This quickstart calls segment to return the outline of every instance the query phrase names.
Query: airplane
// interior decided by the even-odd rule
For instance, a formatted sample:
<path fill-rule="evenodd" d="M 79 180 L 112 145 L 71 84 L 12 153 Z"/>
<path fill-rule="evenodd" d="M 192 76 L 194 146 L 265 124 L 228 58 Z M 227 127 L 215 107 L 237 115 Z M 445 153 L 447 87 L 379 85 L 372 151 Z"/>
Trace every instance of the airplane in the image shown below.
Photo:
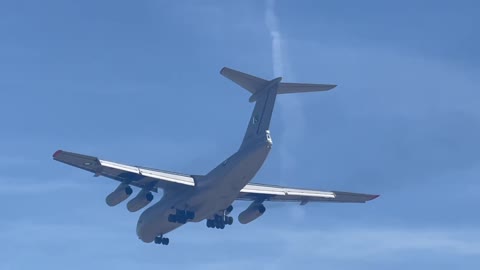
<path fill-rule="evenodd" d="M 280 94 L 326 91 L 337 85 L 324 84 L 284 83 L 281 77 L 270 80 L 263 79 L 225 67 L 219 73 L 250 92 L 249 101 L 255 103 L 243 140 L 238 150 L 205 175 L 188 175 L 144 167 L 127 165 L 105 160 L 90 156 L 59 150 L 52 155 L 54 160 L 91 172 L 97 177 L 104 176 L 121 182 L 118 187 L 106 197 L 106 203 L 110 206 L 115 206 L 128 198 L 133 192 L 132 186 L 140 188 L 137 195 L 127 203 L 127 209 L 131 212 L 137 211 L 148 205 L 154 198 L 152 193 L 162 189 L 164 194 L 161 199 L 143 212 L 137 221 L 136 232 L 139 239 L 146 243 L 168 245 L 170 241 L 165 235 L 170 232 L 189 222 L 200 222 L 205 220 L 208 228 L 224 229 L 226 225 L 232 225 L 234 219 L 230 214 L 233 209 L 232 203 L 237 200 L 252 201 L 247 209 L 239 214 L 238 221 L 242 224 L 247 224 L 263 215 L 266 210 L 264 202 L 296 202 L 302 205 L 311 202 L 339 202 L 362 203 L 375 199 L 380 195 L 296 188 L 261 184 L 250 182 L 262 166 L 272 147 L 273 143 L 269 128 L 276 97 Z"/>

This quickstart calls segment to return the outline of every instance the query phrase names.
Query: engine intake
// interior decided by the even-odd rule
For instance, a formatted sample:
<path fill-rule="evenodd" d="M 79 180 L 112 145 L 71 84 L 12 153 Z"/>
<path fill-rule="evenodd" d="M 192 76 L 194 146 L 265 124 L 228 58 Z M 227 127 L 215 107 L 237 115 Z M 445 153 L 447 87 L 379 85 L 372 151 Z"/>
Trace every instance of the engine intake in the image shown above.
<path fill-rule="evenodd" d="M 134 212 L 139 210 L 144 207 L 148 204 L 153 200 L 153 195 L 150 191 L 143 189 L 138 193 L 136 197 L 129 201 L 127 205 L 127 209 L 131 212 Z"/>
<path fill-rule="evenodd" d="M 131 187 L 129 185 L 121 183 L 112 193 L 111 193 L 106 197 L 106 201 L 107 205 L 111 206 L 115 206 L 120 203 L 126 199 L 131 195 L 133 191 Z"/>
<path fill-rule="evenodd" d="M 239 214 L 238 219 L 241 224 L 245 224 L 249 223 L 254 220 L 263 215 L 266 210 L 265 206 L 261 203 L 255 202 L 253 202 L 246 210 Z"/>

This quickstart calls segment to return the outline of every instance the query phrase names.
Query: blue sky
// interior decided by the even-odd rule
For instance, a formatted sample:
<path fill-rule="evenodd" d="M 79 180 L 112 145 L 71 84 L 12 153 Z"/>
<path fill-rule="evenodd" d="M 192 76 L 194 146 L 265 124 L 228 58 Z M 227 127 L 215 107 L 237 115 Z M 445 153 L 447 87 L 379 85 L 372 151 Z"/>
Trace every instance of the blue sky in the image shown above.
<path fill-rule="evenodd" d="M 0 222 L 0 269 L 29 269 L 45 266 L 56 269 L 171 267 L 205 269 L 243 269 L 250 266 L 266 269 L 306 268 L 315 264 L 328 269 L 478 269 L 480 265 L 480 220 L 478 213 L 480 186 L 480 98 L 479 5 L 473 1 L 360 1 L 202 1 L 3 1 L 0 6 L 0 118 L 2 125 L 0 145 L 0 202 L 4 205 Z M 207 229 L 205 224 L 191 224 L 169 234 L 172 244 L 167 247 L 144 244 L 134 234 L 139 213 L 130 214 L 123 204 L 110 209 L 103 200 L 116 186 L 115 182 L 51 161 L 51 154 L 58 149 L 80 152 L 109 160 L 195 174 L 204 174 L 239 147 L 252 107 L 246 92 L 217 74 L 224 65 L 269 79 L 281 74 L 286 81 L 329 83 L 340 85 L 332 92 L 279 96 L 271 127 L 275 146 L 255 182 L 380 194 L 381 198 L 366 204 L 309 204 L 305 206 L 268 204 L 265 216 L 248 225 L 235 224 L 222 231 Z M 241 203 L 235 205 L 234 216 L 248 205 Z"/>

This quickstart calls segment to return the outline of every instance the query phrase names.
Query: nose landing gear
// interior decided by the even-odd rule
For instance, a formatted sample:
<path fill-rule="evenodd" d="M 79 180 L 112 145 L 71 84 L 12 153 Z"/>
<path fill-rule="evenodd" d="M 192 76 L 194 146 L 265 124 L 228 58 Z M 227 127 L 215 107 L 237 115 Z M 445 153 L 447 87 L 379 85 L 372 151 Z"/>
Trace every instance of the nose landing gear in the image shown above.
<path fill-rule="evenodd" d="M 154 241 L 156 245 L 157 244 L 168 245 L 169 243 L 169 238 L 162 237 L 164 236 L 162 235 L 158 236 L 157 236 Z"/>

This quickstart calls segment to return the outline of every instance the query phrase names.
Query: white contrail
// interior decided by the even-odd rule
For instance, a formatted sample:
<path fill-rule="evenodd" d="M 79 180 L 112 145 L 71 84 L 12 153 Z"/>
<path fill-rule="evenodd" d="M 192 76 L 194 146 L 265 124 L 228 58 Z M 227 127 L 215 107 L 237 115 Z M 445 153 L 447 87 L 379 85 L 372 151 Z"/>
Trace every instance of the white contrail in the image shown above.
<path fill-rule="evenodd" d="M 282 52 L 281 43 L 281 37 L 280 32 L 278 29 L 278 25 L 277 18 L 274 12 L 275 0 L 267 0 L 267 5 L 265 17 L 265 22 L 272 39 L 272 50 L 273 72 L 275 77 L 285 76 L 284 71 Z"/>
<path fill-rule="evenodd" d="M 284 45 L 278 23 L 278 19 L 275 13 L 275 0 L 267 0 L 266 2 L 265 23 L 271 37 L 272 43 L 272 61 L 274 77 L 288 77 L 289 80 L 293 80 L 291 73 L 287 74 L 289 67 L 284 65 L 288 62 L 287 56 L 283 51 L 282 45 Z M 303 136 L 304 132 L 304 117 L 300 100 L 292 94 L 287 100 L 282 100 L 278 102 L 280 108 L 280 112 L 286 127 L 282 135 L 284 143 L 288 141 L 292 142 L 300 140 Z M 285 179 L 292 175 L 295 167 L 295 160 L 287 145 L 284 145 L 279 148 L 281 159 L 281 176 Z M 290 215 L 297 220 L 301 220 L 304 218 L 305 214 L 304 210 L 297 207 L 289 209 Z"/>

